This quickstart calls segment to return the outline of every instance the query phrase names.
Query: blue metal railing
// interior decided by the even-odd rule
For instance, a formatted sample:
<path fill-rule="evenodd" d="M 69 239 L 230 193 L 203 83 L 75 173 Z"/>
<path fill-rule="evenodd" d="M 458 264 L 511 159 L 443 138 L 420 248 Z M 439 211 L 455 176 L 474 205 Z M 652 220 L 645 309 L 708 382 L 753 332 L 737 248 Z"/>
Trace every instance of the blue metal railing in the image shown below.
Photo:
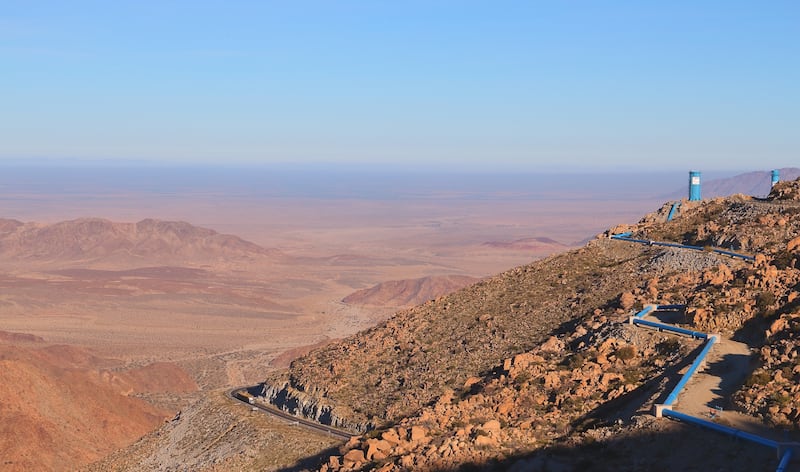
<path fill-rule="evenodd" d="M 717 340 L 717 336 L 690 330 L 666 324 L 643 319 L 648 314 L 655 311 L 682 310 L 686 306 L 682 304 L 669 304 L 667 305 L 648 305 L 631 318 L 634 324 L 656 328 L 660 330 L 674 332 L 691 336 L 695 338 L 706 339 L 703 348 L 668 396 L 661 411 L 661 415 L 685 422 L 690 423 L 764 446 L 776 449 L 782 456 L 776 472 L 786 472 L 793 455 L 791 447 L 782 452 L 782 448 L 790 444 L 782 443 L 750 433 L 672 410 L 673 405 L 677 402 L 678 397 L 691 378 L 695 374 Z"/>
<path fill-rule="evenodd" d="M 716 253 L 724 255 L 735 258 L 740 258 L 747 261 L 755 261 L 755 257 L 732 252 L 720 249 L 714 248 L 711 250 Z"/>

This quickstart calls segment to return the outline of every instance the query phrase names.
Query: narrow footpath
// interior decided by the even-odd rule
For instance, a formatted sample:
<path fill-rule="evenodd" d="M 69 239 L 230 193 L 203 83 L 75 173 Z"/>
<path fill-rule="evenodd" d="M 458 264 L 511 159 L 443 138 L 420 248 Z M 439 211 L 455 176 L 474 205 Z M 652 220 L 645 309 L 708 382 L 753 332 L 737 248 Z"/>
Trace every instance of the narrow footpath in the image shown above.
<path fill-rule="evenodd" d="M 704 367 L 697 370 L 680 393 L 672 409 L 691 416 L 708 420 L 777 441 L 783 440 L 783 433 L 772 428 L 755 418 L 732 409 L 731 397 L 741 386 L 752 369 L 751 349 L 745 344 L 721 335 L 705 358 Z M 662 321 L 657 309 L 647 314 Z M 639 319 L 647 319 L 646 315 Z"/>
<path fill-rule="evenodd" d="M 788 435 L 769 427 L 753 417 L 733 411 L 725 411 L 732 395 L 740 386 L 750 371 L 750 350 L 747 345 L 719 335 L 698 332 L 663 322 L 662 312 L 672 312 L 676 309 L 686 309 L 681 305 L 649 305 L 629 319 L 631 324 L 661 331 L 666 331 L 703 340 L 703 348 L 664 402 L 655 406 L 656 417 L 666 417 L 692 424 L 748 441 L 754 444 L 775 449 L 779 460 L 776 472 L 786 472 L 793 457 L 800 457 L 800 442 L 788 442 Z M 647 245 L 699 250 L 703 248 L 672 243 L 631 238 L 631 232 L 610 236 L 613 239 Z M 717 248 L 710 248 L 713 253 L 752 262 L 755 257 Z M 658 321 L 649 320 L 644 317 L 655 317 Z"/>

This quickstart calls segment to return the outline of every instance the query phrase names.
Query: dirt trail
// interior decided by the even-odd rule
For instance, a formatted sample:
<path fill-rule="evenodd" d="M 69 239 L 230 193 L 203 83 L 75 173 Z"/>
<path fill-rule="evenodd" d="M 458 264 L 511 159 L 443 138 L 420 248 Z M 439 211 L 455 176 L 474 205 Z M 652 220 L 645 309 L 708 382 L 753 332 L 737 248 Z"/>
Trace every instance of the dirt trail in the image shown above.
<path fill-rule="evenodd" d="M 692 378 L 685 389 L 678 398 L 678 409 L 682 412 L 700 417 L 708 417 L 709 409 L 718 406 L 727 410 L 730 404 L 728 400 L 748 375 L 750 366 L 750 348 L 745 344 L 724 338 L 713 345 L 706 359 L 705 368 L 697 372 Z"/>
<path fill-rule="evenodd" d="M 781 432 L 769 427 L 754 417 L 733 411 L 730 398 L 742 384 L 751 370 L 751 350 L 746 344 L 722 337 L 712 348 L 707 357 L 705 367 L 694 375 L 678 398 L 675 410 L 697 417 L 708 419 L 765 437 L 778 440 L 782 439 Z M 716 407 L 722 408 L 721 412 L 713 411 Z"/>

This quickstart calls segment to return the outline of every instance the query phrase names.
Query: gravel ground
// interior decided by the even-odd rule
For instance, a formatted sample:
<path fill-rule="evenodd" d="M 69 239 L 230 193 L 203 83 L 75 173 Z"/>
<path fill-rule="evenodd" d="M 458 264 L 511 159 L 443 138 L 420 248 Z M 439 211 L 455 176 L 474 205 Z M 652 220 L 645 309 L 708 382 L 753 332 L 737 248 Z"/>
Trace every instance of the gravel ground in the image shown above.
<path fill-rule="evenodd" d="M 670 272 L 674 271 L 689 272 L 701 272 L 706 269 L 717 266 L 723 261 L 720 256 L 710 253 L 685 249 L 671 248 L 667 248 L 658 253 L 651 259 L 650 264 L 651 269 L 660 272 Z"/>

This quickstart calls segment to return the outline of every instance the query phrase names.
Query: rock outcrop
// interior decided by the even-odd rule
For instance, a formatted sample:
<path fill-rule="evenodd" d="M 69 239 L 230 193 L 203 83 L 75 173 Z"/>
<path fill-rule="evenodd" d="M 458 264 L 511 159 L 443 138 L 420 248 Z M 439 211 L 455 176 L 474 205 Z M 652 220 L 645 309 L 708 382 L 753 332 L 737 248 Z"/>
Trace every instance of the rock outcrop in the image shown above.
<path fill-rule="evenodd" d="M 323 424 L 358 433 L 363 433 L 375 426 L 370 423 L 356 422 L 344 417 L 340 417 L 334 410 L 332 405 L 321 399 L 314 384 L 306 387 L 310 389 L 308 393 L 304 390 L 304 386 L 292 385 L 288 382 L 276 384 L 266 382 L 262 385 L 261 396 L 272 405 L 289 413 L 316 421 Z"/>

